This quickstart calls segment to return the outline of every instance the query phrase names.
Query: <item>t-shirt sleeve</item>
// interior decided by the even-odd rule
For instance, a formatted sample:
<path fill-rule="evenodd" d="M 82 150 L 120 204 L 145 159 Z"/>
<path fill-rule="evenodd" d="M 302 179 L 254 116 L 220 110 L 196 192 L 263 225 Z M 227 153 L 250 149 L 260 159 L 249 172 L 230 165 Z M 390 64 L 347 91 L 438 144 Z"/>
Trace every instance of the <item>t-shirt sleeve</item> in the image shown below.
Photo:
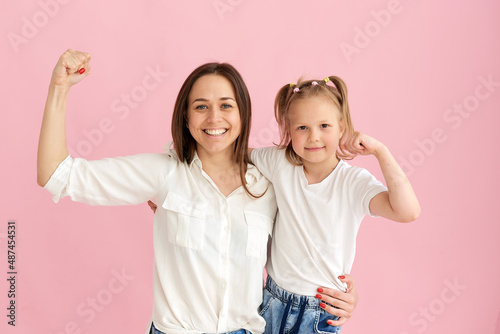
<path fill-rule="evenodd" d="M 81 202 L 92 205 L 125 205 L 138 204 L 154 198 L 160 188 L 167 178 L 172 165 L 176 163 L 165 154 L 141 154 L 131 156 L 111 158 L 90 161 L 80 158 L 73 158 L 69 156 L 60 164 L 47 183 L 44 188 L 52 194 L 53 201 L 57 203 L 61 197 L 69 196 L 74 201 Z"/>
<path fill-rule="evenodd" d="M 378 194 L 388 190 L 385 186 L 364 168 L 354 167 L 353 172 L 351 175 L 351 200 L 354 202 L 352 206 L 356 208 L 358 214 L 363 216 L 368 214 L 374 217 L 378 217 L 370 212 L 369 205 L 372 198 Z"/>
<path fill-rule="evenodd" d="M 281 159 L 280 154 L 284 156 L 283 150 L 280 150 L 275 147 L 266 147 L 264 148 L 254 149 L 251 154 L 251 160 L 252 162 L 266 178 L 272 182 L 274 172 L 276 170 L 279 159 Z"/>

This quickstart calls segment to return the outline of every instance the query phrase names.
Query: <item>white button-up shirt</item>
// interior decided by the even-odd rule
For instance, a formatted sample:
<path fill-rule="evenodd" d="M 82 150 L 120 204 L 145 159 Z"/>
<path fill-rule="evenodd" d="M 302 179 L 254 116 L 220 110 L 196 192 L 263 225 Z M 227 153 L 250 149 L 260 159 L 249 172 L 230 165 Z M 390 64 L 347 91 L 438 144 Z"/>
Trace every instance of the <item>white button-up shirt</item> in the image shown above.
<path fill-rule="evenodd" d="M 267 242 L 272 230 L 277 207 L 273 187 L 254 166 L 248 166 L 246 177 L 249 190 L 258 196 L 267 190 L 265 195 L 257 199 L 250 197 L 241 186 L 227 197 L 222 194 L 208 175 L 203 171 L 201 162 L 196 155 L 190 164 L 179 162 L 174 151 L 167 149 L 166 154 L 145 154 L 92 161 L 68 156 L 58 167 L 45 187 L 53 196 L 55 203 L 63 196 L 70 196 L 72 200 L 94 205 L 126 205 L 143 203 L 150 199 L 159 205 L 154 217 L 154 302 L 152 320 L 158 329 L 167 333 L 206 333 L 227 332 L 243 328 L 255 333 L 263 333 L 265 321 L 257 312 L 262 301 L 263 271 L 267 256 Z"/>

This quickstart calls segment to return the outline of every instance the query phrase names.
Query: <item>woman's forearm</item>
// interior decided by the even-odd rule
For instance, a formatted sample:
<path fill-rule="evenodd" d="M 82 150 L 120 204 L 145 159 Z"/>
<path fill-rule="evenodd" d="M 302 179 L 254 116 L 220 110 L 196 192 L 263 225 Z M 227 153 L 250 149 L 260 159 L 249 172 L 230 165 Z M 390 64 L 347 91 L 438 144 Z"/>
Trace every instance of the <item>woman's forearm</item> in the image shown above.
<path fill-rule="evenodd" d="M 66 140 L 65 126 L 67 101 L 70 88 L 65 86 L 58 86 L 51 83 L 49 89 L 44 112 L 38 145 L 37 164 L 37 183 L 41 186 L 45 185 L 58 166 L 68 155 Z"/>
<path fill-rule="evenodd" d="M 66 111 L 68 95 L 71 87 L 81 81 L 89 75 L 90 69 L 89 62 L 91 58 L 88 53 L 80 52 L 69 49 L 61 55 L 53 71 L 45 107 L 42 123 L 38 147 L 37 162 L 37 183 L 44 187 L 58 166 L 68 155 L 65 130 Z"/>

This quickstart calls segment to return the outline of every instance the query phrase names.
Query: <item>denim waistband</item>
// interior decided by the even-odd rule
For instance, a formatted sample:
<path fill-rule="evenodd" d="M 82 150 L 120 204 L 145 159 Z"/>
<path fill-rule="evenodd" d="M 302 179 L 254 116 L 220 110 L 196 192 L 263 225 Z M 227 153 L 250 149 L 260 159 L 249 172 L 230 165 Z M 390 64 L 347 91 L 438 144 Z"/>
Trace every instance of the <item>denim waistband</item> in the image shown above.
<path fill-rule="evenodd" d="M 318 308 L 321 301 L 314 296 L 308 296 L 292 293 L 278 286 L 274 280 L 268 274 L 265 288 L 274 296 L 286 304 L 290 302 L 292 307 L 297 307 L 301 306 L 306 308 Z"/>

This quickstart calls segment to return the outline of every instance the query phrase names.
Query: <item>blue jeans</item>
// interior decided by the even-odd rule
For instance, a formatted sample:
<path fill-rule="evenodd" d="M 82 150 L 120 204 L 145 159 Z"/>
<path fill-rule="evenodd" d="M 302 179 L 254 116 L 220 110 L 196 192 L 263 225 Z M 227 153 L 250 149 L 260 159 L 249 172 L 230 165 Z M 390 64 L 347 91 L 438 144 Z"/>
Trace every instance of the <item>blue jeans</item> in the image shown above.
<path fill-rule="evenodd" d="M 153 323 L 151 325 L 150 334 L 166 334 L 161 331 L 157 329 L 156 328 Z M 241 329 L 239 330 L 227 333 L 224 334 L 251 334 L 251 332 L 243 329 Z"/>
<path fill-rule="evenodd" d="M 268 274 L 263 300 L 262 308 L 260 314 L 266 321 L 265 334 L 292 334 L 296 333 L 300 334 L 317 333 L 340 333 L 342 326 L 336 327 L 327 324 L 327 320 L 335 320 L 339 319 L 322 309 L 319 305 L 321 301 L 312 296 L 306 296 L 294 294 L 279 287 Z"/>

